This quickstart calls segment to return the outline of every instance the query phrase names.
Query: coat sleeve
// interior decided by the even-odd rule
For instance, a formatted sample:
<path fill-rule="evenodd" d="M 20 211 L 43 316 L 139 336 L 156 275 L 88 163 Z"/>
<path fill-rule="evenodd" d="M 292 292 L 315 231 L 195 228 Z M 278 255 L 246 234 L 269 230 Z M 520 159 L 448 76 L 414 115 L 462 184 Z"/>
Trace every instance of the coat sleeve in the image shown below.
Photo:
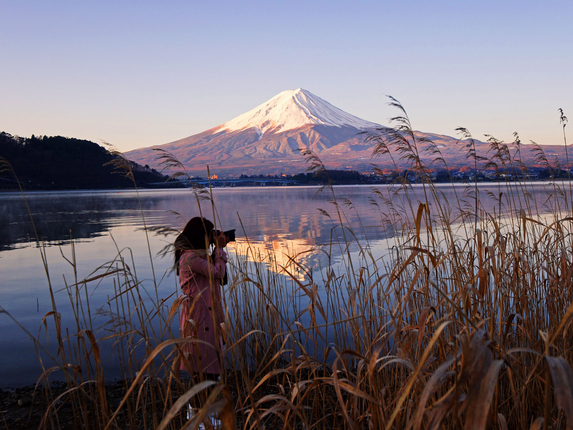
<path fill-rule="evenodd" d="M 214 263 L 209 262 L 207 259 L 201 258 L 193 258 L 190 263 L 190 267 L 189 267 L 192 272 L 195 272 L 207 277 L 212 277 L 216 279 L 223 279 L 225 274 L 225 270 L 227 259 L 226 253 L 220 249 L 216 249 L 213 256 L 214 258 Z"/>

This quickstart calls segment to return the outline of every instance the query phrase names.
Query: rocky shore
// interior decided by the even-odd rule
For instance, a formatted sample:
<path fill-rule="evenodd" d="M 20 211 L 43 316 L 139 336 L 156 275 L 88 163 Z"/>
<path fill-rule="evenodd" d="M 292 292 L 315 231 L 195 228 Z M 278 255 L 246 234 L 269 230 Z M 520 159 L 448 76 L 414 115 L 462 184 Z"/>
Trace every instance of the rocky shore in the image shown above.
<path fill-rule="evenodd" d="M 71 403 L 64 400 L 58 400 L 53 404 L 55 399 L 67 390 L 66 384 L 52 384 L 48 392 L 45 387 L 32 385 L 14 389 L 0 389 L 0 429 L 19 430 L 39 429 L 49 405 L 58 409 L 59 420 L 51 427 L 65 430 L 77 429 L 77 423 L 74 427 L 74 411 Z M 117 381 L 106 385 L 106 392 L 109 404 L 117 406 L 125 394 L 125 382 Z"/>

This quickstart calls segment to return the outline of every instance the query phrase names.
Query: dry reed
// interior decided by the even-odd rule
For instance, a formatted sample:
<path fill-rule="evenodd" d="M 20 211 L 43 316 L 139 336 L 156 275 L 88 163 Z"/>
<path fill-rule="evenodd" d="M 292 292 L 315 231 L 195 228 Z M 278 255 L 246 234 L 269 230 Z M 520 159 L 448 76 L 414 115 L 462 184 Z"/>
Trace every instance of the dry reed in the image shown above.
<path fill-rule="evenodd" d="M 61 428 L 63 420 L 58 408 L 65 400 L 73 409 L 73 428 L 102 429 L 129 428 L 196 429 L 208 414 L 217 413 L 225 429 L 487 429 L 573 429 L 573 341 L 571 324 L 573 311 L 573 200 L 569 184 L 552 180 L 553 193 L 543 208 L 532 197 L 525 173 L 518 182 L 499 182 L 493 207 L 485 208 L 477 182 L 456 194 L 456 201 L 445 201 L 439 188 L 432 184 L 421 155 L 422 146 L 432 154 L 436 163 L 447 163 L 433 142 L 417 140 L 405 110 L 394 98 L 391 103 L 400 110 L 396 128 L 380 130 L 366 138 L 375 144 L 375 155 L 405 159 L 421 184 L 421 194 L 403 176 L 394 186 L 374 191 L 371 204 L 380 210 L 380 227 L 392 233 L 387 241 L 391 253 L 382 257 L 373 255 L 368 244 L 361 243 L 347 223 L 346 212 L 354 209 L 349 201 L 337 201 L 335 189 L 328 185 L 334 212 L 323 212 L 334 221 L 333 240 L 322 250 L 329 263 L 319 271 L 304 266 L 298 255 L 290 256 L 289 264 L 281 266 L 272 255 L 258 255 L 246 239 L 232 264 L 229 285 L 225 288 L 226 348 L 218 352 L 226 371 L 219 382 L 190 380 L 178 371 L 182 344 L 193 340 L 180 338 L 173 330 L 181 300 L 155 297 L 151 301 L 133 271 L 134 265 L 120 249 L 115 258 L 88 277 L 66 286 L 77 321 L 75 328 L 60 328 L 56 300 L 43 322 L 52 318 L 56 328 L 58 349 L 54 367 L 45 366 L 37 387 L 51 402 L 40 428 Z M 520 160 L 520 138 L 509 145 L 490 137 L 490 157 L 478 157 L 469 131 L 460 128 L 471 161 L 484 167 L 525 169 Z M 112 282 L 115 290 L 106 310 L 109 320 L 104 333 L 97 338 L 90 319 L 89 287 L 105 279 Z M 111 342 L 121 362 L 125 393 L 120 401 L 110 402 L 100 352 L 101 345 Z M 52 372 L 64 373 L 68 390 L 54 398 L 49 382 Z M 191 422 L 185 416 L 187 404 L 200 397 L 203 407 Z M 319 157 L 307 152 L 310 170 L 326 173 Z M 168 154 L 161 153 L 162 160 L 180 167 Z M 340 262 L 333 262 L 334 248 L 339 247 Z M 538 145 L 539 159 L 549 163 Z M 197 201 L 211 196 L 197 193 Z M 567 118 L 560 112 L 564 130 Z"/>

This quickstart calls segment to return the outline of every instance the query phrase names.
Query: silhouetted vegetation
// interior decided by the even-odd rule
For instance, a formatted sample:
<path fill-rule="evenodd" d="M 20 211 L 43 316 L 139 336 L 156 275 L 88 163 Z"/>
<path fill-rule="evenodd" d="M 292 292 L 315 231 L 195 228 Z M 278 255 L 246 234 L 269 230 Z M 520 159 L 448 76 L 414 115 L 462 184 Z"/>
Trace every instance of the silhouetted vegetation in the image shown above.
<path fill-rule="evenodd" d="M 375 174 L 363 174 L 354 170 L 326 170 L 323 172 L 313 172 L 301 173 L 293 175 L 241 175 L 239 179 L 251 179 L 255 180 L 260 179 L 282 179 L 296 181 L 300 184 L 309 184 L 314 185 L 318 184 L 323 185 L 328 184 L 330 179 L 331 184 L 363 184 L 372 183 L 373 180 L 379 181 Z"/>
<path fill-rule="evenodd" d="M 45 136 L 25 138 L 11 135 L 3 131 L 0 135 L 0 156 L 4 157 L 11 165 L 23 188 L 31 190 L 94 189 L 124 188 L 133 187 L 133 181 L 120 174 L 115 174 L 115 166 L 108 164 L 120 156 L 91 141 L 59 136 Z M 146 187 L 150 184 L 165 181 L 166 177 L 154 169 L 130 161 L 130 166 L 138 186 Z M 0 189 L 14 189 L 18 187 L 13 173 L 9 171 L 0 172 Z"/>
<path fill-rule="evenodd" d="M 334 184 L 347 184 L 366 183 L 370 177 L 370 175 L 362 175 L 356 171 L 332 170 L 326 170 L 323 172 L 311 172 L 303 173 L 293 176 L 294 179 L 302 183 L 315 182 L 323 184 L 328 183 L 328 178 Z"/>

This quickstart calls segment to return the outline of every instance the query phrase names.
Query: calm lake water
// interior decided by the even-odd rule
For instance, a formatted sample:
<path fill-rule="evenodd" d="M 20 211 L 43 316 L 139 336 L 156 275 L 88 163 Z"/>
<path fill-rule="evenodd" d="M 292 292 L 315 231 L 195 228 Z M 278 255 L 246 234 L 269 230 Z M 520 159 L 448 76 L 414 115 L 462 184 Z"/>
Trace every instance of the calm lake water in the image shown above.
<path fill-rule="evenodd" d="M 120 250 L 132 255 L 138 278 L 148 287 L 153 285 L 149 251 L 143 225 L 181 229 L 187 220 L 200 214 L 199 207 L 206 218 L 213 219 L 212 204 L 206 200 L 198 204 L 197 195 L 190 189 L 176 190 L 142 190 L 137 194 L 132 191 L 39 192 L 26 193 L 26 200 L 18 193 L 0 193 L 0 306 L 49 349 L 53 350 L 53 339 L 47 339 L 42 323 L 43 316 L 52 309 L 48 285 L 48 276 L 54 289 L 63 327 L 75 327 L 65 286 L 74 283 L 74 270 L 70 262 L 75 258 L 78 279 L 88 278 L 94 270 L 112 260 Z M 338 215 L 330 191 L 311 187 L 265 187 L 261 188 L 225 188 L 212 190 L 218 228 L 224 230 L 237 228 L 237 243 L 230 246 L 230 257 L 236 257 L 248 237 L 251 247 L 260 251 L 262 255 L 272 252 L 280 258 L 324 245 L 341 234 L 338 224 Z M 369 186 L 344 186 L 334 188 L 343 222 L 354 231 L 351 237 L 369 245 L 375 255 L 382 257 L 388 248 L 388 239 L 393 234 L 386 221 L 394 209 L 396 218 L 405 220 L 411 204 L 415 213 L 419 200 L 423 200 L 423 189 L 417 186 L 409 201 L 400 193 L 393 197 L 390 187 L 379 186 L 380 196 Z M 0 313 L 0 349 L 2 356 L 0 371 L 0 388 L 15 387 L 36 382 L 41 371 L 34 344 L 28 335 L 5 313 Z M 547 184 L 529 184 L 527 192 L 515 187 L 512 200 L 495 201 L 501 190 L 506 197 L 508 189 L 492 184 L 480 185 L 480 199 L 486 211 L 507 213 L 528 206 L 537 206 L 539 212 L 548 211 L 544 203 L 553 188 Z M 172 256 L 162 257 L 159 252 L 175 238 L 149 233 L 151 256 L 158 285 L 157 293 L 160 298 L 168 297 L 178 290 L 177 280 L 172 270 Z M 460 220 L 457 206 L 472 207 L 474 200 L 464 186 L 454 188 L 450 185 L 436 187 L 443 196 L 443 204 L 453 206 L 449 210 L 452 221 Z M 113 285 L 105 282 L 89 293 L 92 308 L 102 306 L 113 293 Z M 305 263 L 310 266 L 321 264 L 319 253 L 308 253 Z M 47 274 L 43 264 L 34 227 L 47 257 Z M 94 328 L 104 324 L 105 316 L 92 315 Z M 114 357 L 106 359 L 112 376 Z M 393 209 L 384 200 L 391 196 Z M 338 257 L 333 249 L 333 261 Z"/>

